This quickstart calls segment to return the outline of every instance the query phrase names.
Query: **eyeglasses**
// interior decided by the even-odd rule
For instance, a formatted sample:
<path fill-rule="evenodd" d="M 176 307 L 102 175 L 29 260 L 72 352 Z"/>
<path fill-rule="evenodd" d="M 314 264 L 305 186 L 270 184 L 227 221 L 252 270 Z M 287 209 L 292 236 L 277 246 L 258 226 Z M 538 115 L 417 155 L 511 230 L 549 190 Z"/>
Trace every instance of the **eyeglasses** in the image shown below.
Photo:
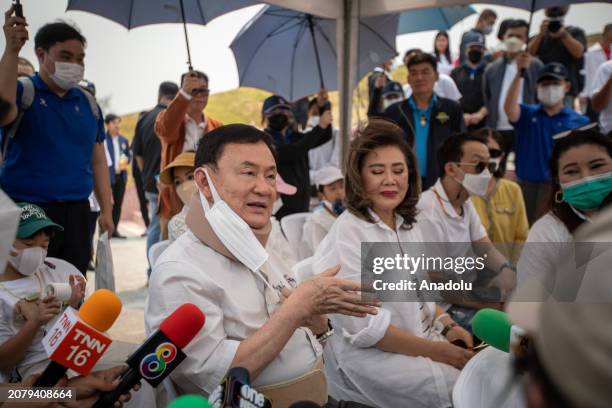
<path fill-rule="evenodd" d="M 197 96 L 201 95 L 205 96 L 209 95 L 210 91 L 208 88 L 196 88 L 191 91 L 191 95 L 193 96 Z"/>
<path fill-rule="evenodd" d="M 499 149 L 489 149 L 489 154 L 491 158 L 496 158 L 500 157 L 503 153 L 503 151 Z"/>
<path fill-rule="evenodd" d="M 480 161 L 482 162 L 472 163 L 467 163 L 457 162 L 455 163 L 459 165 L 470 166 L 474 167 L 476 174 L 479 174 L 483 172 L 486 167 L 491 173 L 496 172 L 497 168 L 497 163 L 495 162 L 484 162 Z"/>

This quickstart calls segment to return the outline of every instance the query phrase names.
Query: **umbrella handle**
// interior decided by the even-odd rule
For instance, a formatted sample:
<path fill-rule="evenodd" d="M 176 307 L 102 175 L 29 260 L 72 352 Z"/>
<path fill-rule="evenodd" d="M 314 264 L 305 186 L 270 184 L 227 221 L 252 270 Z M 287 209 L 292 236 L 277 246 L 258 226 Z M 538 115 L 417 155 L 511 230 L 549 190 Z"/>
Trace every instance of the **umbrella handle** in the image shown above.
<path fill-rule="evenodd" d="M 192 71 L 193 69 L 191 61 L 190 49 L 188 36 L 187 31 L 185 14 L 183 0 L 179 0 L 180 6 L 181 15 L 185 40 L 186 44 L 188 61 L 187 60 L 189 71 Z"/>
<path fill-rule="evenodd" d="M 307 17 L 308 24 L 314 48 L 317 65 L 318 72 L 320 81 L 320 87 L 321 89 L 325 88 L 322 71 L 319 53 L 314 31 L 314 24 L 312 19 L 312 15 L 308 14 Z"/>

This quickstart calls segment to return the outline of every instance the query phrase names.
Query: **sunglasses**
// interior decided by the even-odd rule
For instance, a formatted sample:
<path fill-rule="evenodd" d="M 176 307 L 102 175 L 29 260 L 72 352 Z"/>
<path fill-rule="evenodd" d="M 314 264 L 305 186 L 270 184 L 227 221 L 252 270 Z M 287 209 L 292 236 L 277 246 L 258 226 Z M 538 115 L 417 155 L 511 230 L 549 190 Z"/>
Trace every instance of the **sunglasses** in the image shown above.
<path fill-rule="evenodd" d="M 205 96 L 209 95 L 210 91 L 208 88 L 196 88 L 191 91 L 191 95 L 193 96 L 197 96 L 201 95 Z"/>
<path fill-rule="evenodd" d="M 499 149 L 489 149 L 489 153 L 491 158 L 496 158 L 500 157 L 503 153 L 503 151 Z"/>
<path fill-rule="evenodd" d="M 485 169 L 486 168 L 492 173 L 496 171 L 498 166 L 499 165 L 495 162 L 484 162 L 480 161 L 482 162 L 472 163 L 467 163 L 457 162 L 458 165 L 471 166 L 475 168 L 476 174 L 478 174 L 482 173 Z"/>

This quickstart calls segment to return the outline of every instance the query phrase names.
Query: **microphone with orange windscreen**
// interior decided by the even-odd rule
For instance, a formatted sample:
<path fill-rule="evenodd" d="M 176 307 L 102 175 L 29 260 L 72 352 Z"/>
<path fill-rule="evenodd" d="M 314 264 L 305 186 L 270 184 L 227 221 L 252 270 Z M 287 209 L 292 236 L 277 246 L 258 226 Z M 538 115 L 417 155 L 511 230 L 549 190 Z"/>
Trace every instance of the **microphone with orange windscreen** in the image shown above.
<path fill-rule="evenodd" d="M 121 312 L 122 304 L 117 295 L 107 289 L 101 289 L 96 291 L 86 300 L 78 311 L 70 307 L 67 308 L 42 340 L 43 346 L 51 361 L 33 385 L 35 387 L 50 387 L 55 385 L 66 373 L 69 368 L 82 375 L 88 375 L 91 370 L 111 344 L 112 340 L 104 334 L 113 324 Z"/>

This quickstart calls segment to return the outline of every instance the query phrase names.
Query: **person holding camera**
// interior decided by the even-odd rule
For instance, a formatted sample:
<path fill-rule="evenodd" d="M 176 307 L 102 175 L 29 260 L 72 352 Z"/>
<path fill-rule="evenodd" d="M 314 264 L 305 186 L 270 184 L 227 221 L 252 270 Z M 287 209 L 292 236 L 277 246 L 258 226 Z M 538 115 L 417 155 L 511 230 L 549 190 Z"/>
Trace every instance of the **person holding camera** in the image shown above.
<path fill-rule="evenodd" d="M 567 94 L 567 101 L 573 109 L 574 98 L 578 96 L 584 85 L 584 77 L 580 72 L 583 66 L 583 58 L 587 43 L 585 32 L 581 28 L 564 25 L 564 18 L 569 10 L 569 6 L 545 8 L 545 14 L 546 18 L 542 22 L 539 33 L 529 42 L 528 51 L 531 55 L 536 56 L 545 64 L 556 62 L 563 64 L 569 73 L 570 90 Z"/>

